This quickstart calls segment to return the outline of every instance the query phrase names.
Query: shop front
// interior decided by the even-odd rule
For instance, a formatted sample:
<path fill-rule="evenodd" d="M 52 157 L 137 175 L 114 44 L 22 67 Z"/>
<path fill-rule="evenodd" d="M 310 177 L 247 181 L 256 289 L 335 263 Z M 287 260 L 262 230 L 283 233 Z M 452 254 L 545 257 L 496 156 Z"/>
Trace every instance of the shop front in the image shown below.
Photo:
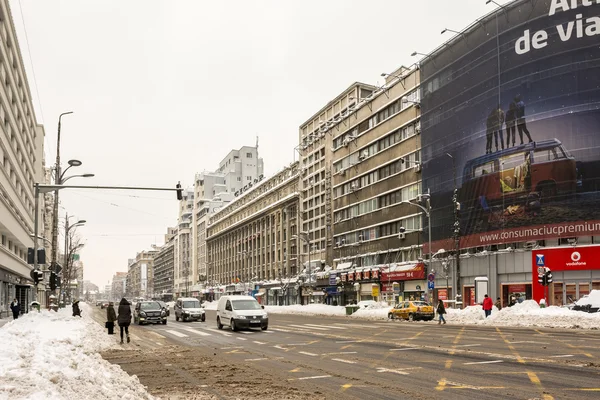
<path fill-rule="evenodd" d="M 394 297 L 394 302 L 410 300 L 424 300 L 427 289 L 427 284 L 425 271 L 425 267 L 423 263 L 403 263 L 401 264 L 391 264 L 387 267 L 383 268 L 381 274 L 382 292 L 386 294 L 386 298 L 389 302 L 390 296 Z"/>
<path fill-rule="evenodd" d="M 573 247 L 549 248 L 532 251 L 532 298 L 538 302 L 542 299 L 546 299 L 546 304 L 559 306 L 570 304 L 589 294 L 592 289 L 600 290 L 600 246 L 577 246 Z M 541 285 L 538 281 L 538 275 L 545 272 L 547 267 L 550 271 L 553 282 L 548 286 Z"/>
<path fill-rule="evenodd" d="M 343 293 L 340 299 L 349 305 L 352 302 L 357 302 L 364 300 L 379 300 L 380 276 L 380 270 L 379 266 L 375 266 L 371 267 L 364 267 L 349 271 L 345 273 L 341 273 L 340 282 L 343 286 Z M 374 283 L 378 289 L 375 296 L 373 289 Z"/>

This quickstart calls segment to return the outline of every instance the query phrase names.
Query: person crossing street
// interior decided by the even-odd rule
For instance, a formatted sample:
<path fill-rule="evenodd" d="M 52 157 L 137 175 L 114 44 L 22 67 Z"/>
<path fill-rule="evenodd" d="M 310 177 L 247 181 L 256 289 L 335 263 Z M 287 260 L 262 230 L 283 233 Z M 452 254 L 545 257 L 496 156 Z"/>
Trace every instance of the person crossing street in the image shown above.
<path fill-rule="evenodd" d="M 493 305 L 493 300 L 486 294 L 484 297 L 483 304 L 482 304 L 485 315 L 486 318 L 490 316 L 492 311 Z"/>
<path fill-rule="evenodd" d="M 444 317 L 444 314 L 446 314 L 446 310 L 443 301 L 439 301 L 437 308 L 437 311 L 439 318 L 438 324 L 442 324 L 440 323 L 446 324 L 446 321 Z"/>

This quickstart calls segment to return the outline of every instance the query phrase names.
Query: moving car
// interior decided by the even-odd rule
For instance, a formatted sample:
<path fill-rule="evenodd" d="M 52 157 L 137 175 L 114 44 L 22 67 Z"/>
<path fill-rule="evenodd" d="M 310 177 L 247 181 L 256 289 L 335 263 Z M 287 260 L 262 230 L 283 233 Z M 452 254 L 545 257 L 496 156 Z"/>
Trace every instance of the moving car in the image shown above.
<path fill-rule="evenodd" d="M 161 323 L 166 326 L 167 322 L 167 317 L 166 312 L 158 302 L 154 301 L 141 301 L 136 304 L 134 309 L 133 316 L 134 323 L 136 323 L 139 325 L 150 323 Z"/>
<path fill-rule="evenodd" d="M 252 296 L 236 295 L 227 295 L 220 297 L 217 307 L 217 325 L 218 329 L 222 329 L 224 325 L 228 325 L 233 332 L 239 329 L 260 327 L 263 331 L 268 329 L 268 314 L 258 302 Z"/>
<path fill-rule="evenodd" d="M 108 307 L 109 303 L 109 301 L 107 300 L 102 300 L 101 305 L 101 309 L 103 309 L 107 307 Z"/>
<path fill-rule="evenodd" d="M 192 298 L 181 298 L 176 301 L 174 308 L 176 321 L 182 320 L 183 322 L 188 321 L 197 321 L 199 320 L 203 322 L 205 321 L 205 311 L 201 306 L 199 300 Z"/>
<path fill-rule="evenodd" d="M 396 319 L 394 318 L 406 319 L 410 321 L 417 320 L 426 320 L 431 321 L 434 317 L 434 308 L 429 303 L 422 301 L 405 301 L 395 305 L 388 314 L 388 319 Z"/>

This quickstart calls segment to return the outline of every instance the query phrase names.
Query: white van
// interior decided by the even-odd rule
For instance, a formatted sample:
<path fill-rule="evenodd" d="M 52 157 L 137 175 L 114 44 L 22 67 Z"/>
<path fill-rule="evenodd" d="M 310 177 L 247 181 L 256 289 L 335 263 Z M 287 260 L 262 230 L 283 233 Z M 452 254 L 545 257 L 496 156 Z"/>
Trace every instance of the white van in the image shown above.
<path fill-rule="evenodd" d="M 217 325 L 218 329 L 222 329 L 224 325 L 230 326 L 231 330 L 235 331 L 239 329 L 260 327 L 263 331 L 268 329 L 268 314 L 258 302 L 252 296 L 238 295 L 226 295 L 220 297 L 217 309 Z"/>

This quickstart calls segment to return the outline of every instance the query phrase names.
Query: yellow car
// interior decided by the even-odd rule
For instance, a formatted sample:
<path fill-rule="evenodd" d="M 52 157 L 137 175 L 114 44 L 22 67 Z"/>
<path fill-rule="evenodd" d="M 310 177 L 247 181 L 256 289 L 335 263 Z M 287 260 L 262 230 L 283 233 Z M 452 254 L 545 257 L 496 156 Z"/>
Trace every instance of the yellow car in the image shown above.
<path fill-rule="evenodd" d="M 394 318 L 406 319 L 410 321 L 417 320 L 425 320 L 429 321 L 434 319 L 434 309 L 429 303 L 421 301 L 405 301 L 395 305 L 388 314 L 388 319 L 396 319 Z"/>

